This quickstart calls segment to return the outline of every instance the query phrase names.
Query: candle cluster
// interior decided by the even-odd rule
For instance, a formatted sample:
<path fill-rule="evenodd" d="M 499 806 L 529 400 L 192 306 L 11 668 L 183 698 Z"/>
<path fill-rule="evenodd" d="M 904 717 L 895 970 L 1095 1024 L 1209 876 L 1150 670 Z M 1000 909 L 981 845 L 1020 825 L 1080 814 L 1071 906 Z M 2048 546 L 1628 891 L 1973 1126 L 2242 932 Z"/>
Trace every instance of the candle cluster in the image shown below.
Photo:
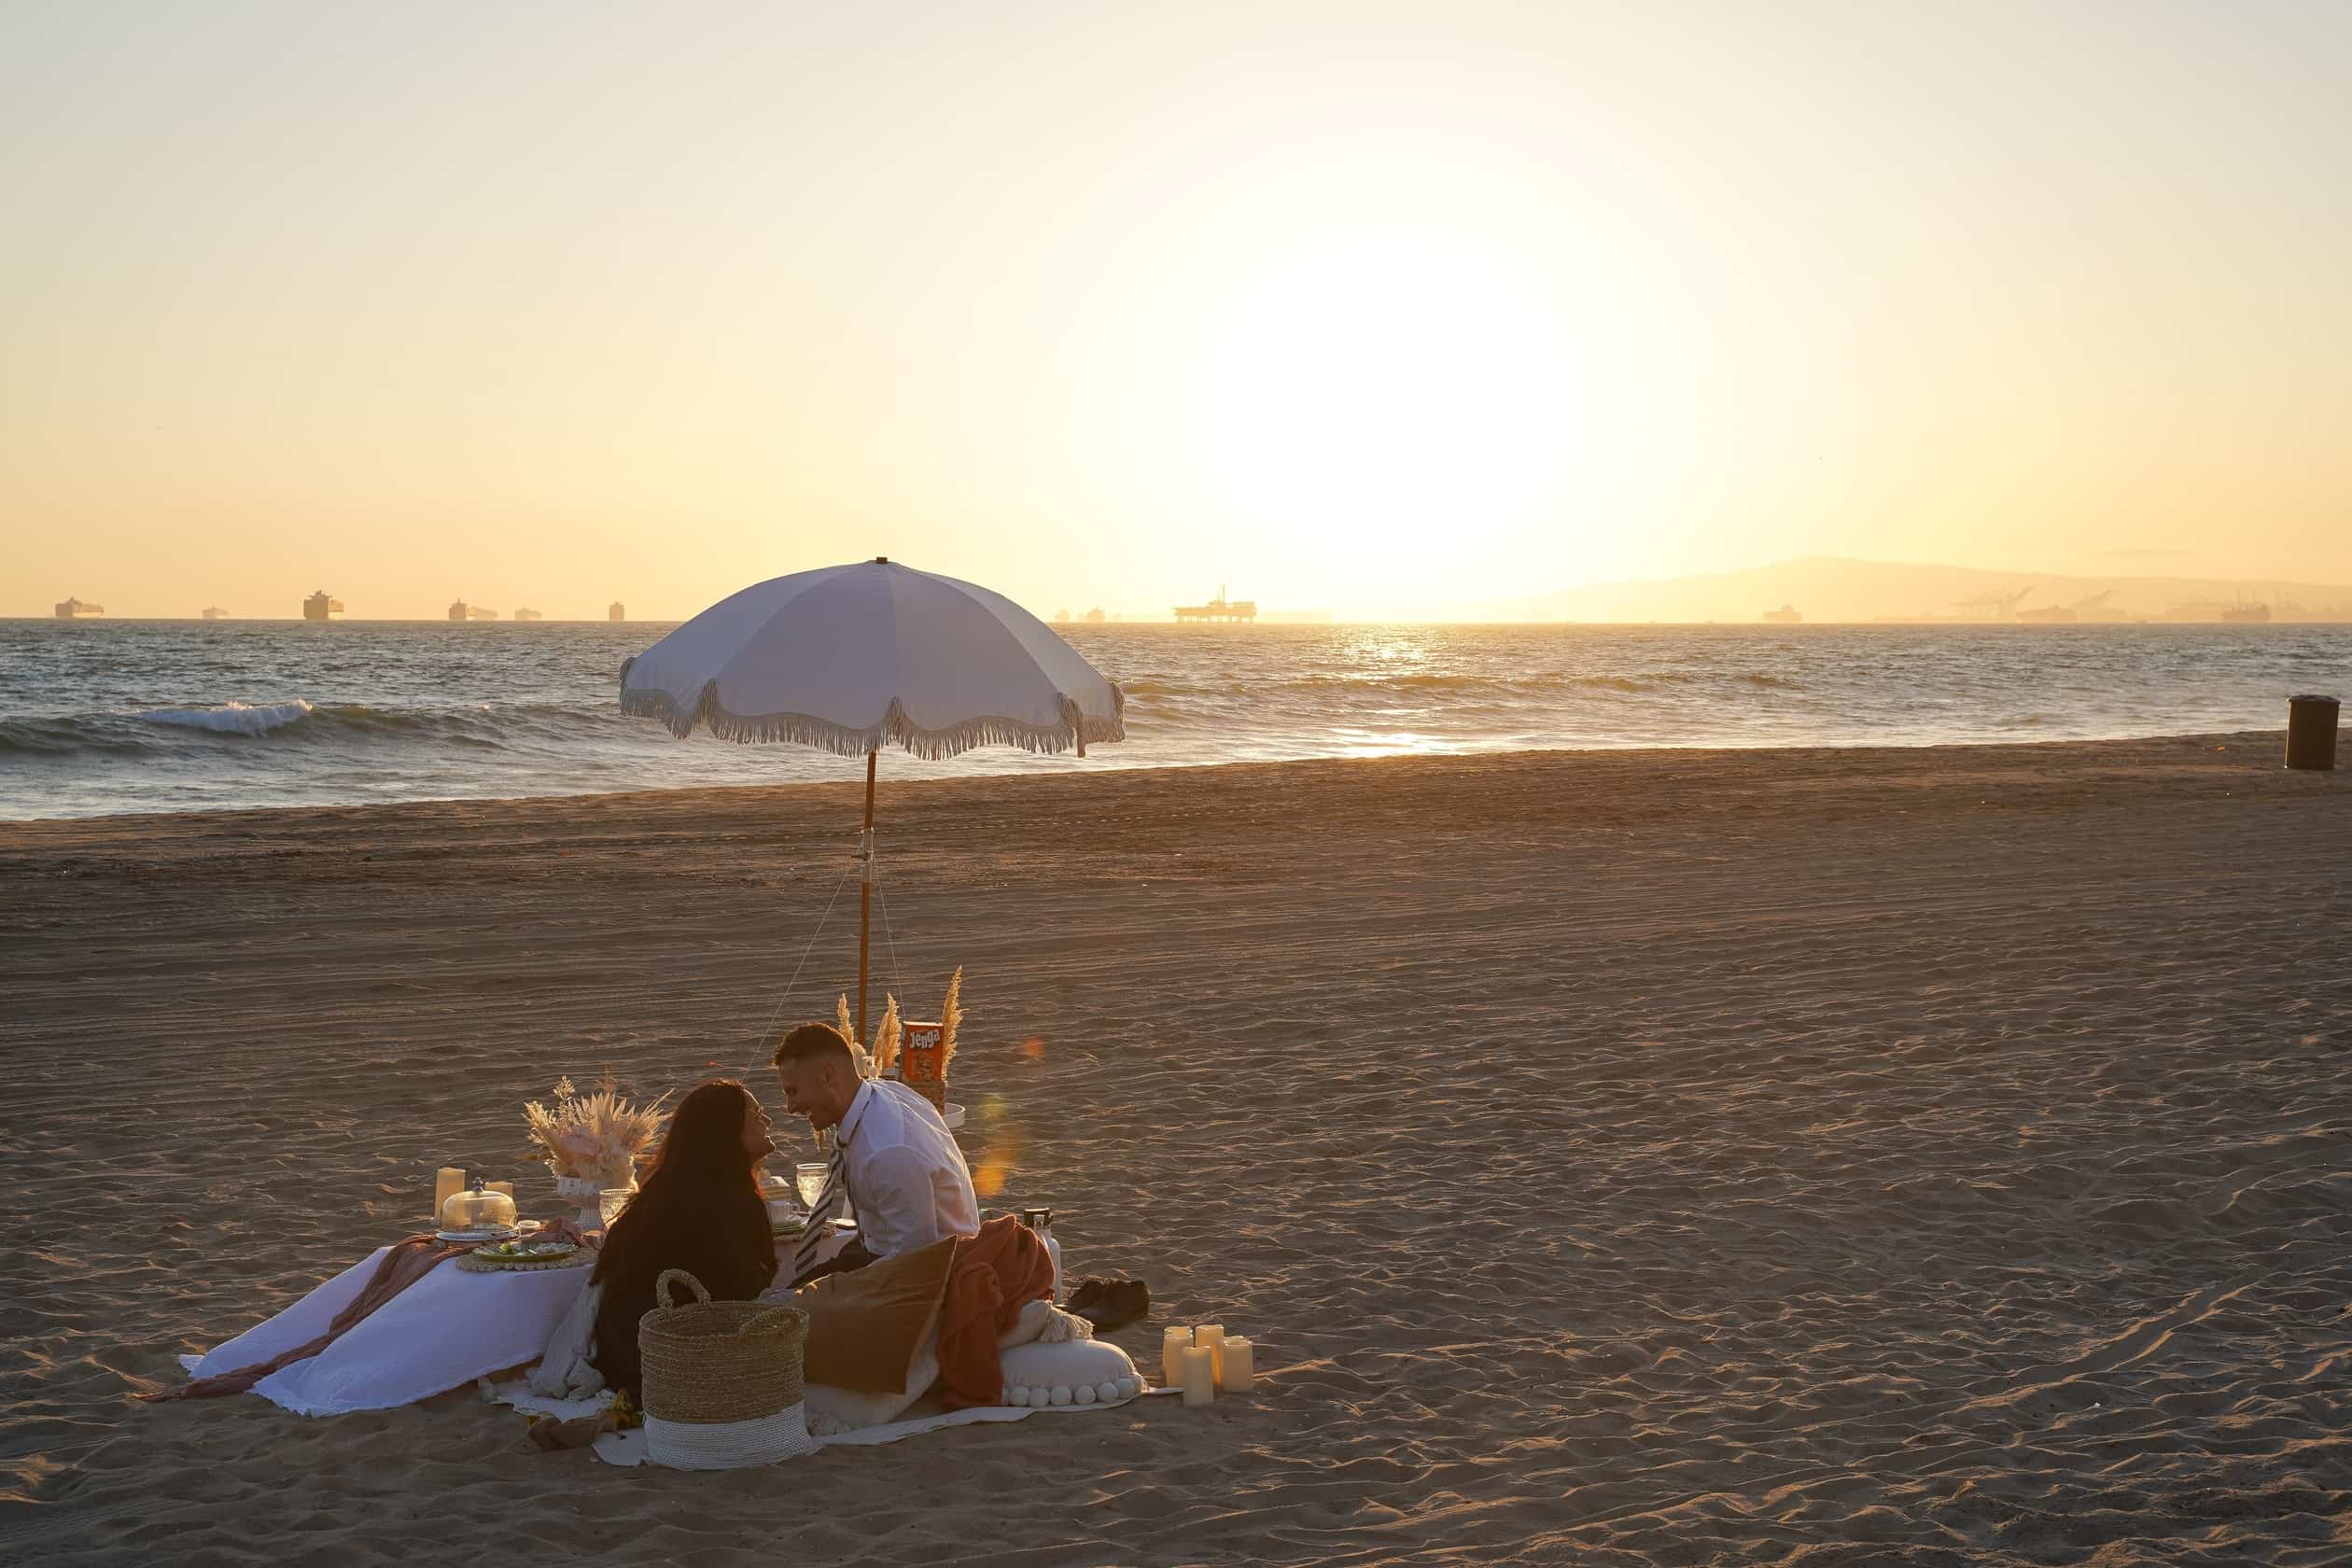
<path fill-rule="evenodd" d="M 1194 1327 L 1171 1326 L 1164 1330 L 1162 1361 L 1163 1385 L 1181 1389 L 1185 1406 L 1209 1404 L 1217 1393 L 1234 1394 L 1253 1392 L 1254 1380 L 1254 1346 L 1248 1338 L 1227 1335 L 1222 1324 L 1204 1324 Z"/>

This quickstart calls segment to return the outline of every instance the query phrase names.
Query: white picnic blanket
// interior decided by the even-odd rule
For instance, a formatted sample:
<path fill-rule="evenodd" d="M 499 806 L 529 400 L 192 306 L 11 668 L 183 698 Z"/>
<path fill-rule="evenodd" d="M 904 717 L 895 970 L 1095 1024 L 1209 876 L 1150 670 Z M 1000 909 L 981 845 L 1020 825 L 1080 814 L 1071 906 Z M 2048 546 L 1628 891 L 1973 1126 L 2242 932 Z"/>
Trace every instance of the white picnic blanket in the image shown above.
<path fill-rule="evenodd" d="M 973 1423 L 1013 1421 L 1042 1413 L 1065 1414 L 1113 1408 L 1156 1393 L 1175 1391 L 1147 1389 L 1129 1399 L 1085 1406 L 1032 1407 L 983 1407 L 915 1418 L 829 1436 L 811 1435 L 811 1449 L 837 1445 L 870 1446 L 890 1443 L 933 1431 Z M 483 1385 L 486 1398 L 525 1412 L 566 1419 L 598 1412 L 611 1402 L 610 1392 L 573 1400 L 554 1400 L 533 1393 L 523 1380 Z M 600 1433 L 594 1446 L 595 1454 L 606 1463 L 626 1467 L 648 1463 L 644 1431 Z"/>
<path fill-rule="evenodd" d="M 535 1360 L 587 1281 L 594 1253 L 582 1253 L 580 1267 L 531 1271 L 471 1272 L 446 1260 L 317 1354 L 258 1381 L 253 1390 L 298 1415 L 325 1416 L 402 1406 Z M 278 1314 L 200 1357 L 181 1358 L 193 1376 L 203 1377 L 259 1363 L 325 1333 L 335 1315 L 359 1293 L 387 1249 L 379 1249 Z"/>

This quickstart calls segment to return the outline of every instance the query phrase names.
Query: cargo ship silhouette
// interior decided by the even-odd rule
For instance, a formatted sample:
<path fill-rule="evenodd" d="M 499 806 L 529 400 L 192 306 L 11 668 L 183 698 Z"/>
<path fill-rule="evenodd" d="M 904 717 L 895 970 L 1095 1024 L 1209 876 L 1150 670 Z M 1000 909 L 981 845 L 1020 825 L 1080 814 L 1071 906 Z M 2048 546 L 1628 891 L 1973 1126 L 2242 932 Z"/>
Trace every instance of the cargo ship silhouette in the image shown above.
<path fill-rule="evenodd" d="M 1253 601 L 1227 601 L 1224 583 L 1216 598 L 1202 605 L 1174 607 L 1173 614 L 1178 622 L 1253 623 L 1258 609 Z"/>

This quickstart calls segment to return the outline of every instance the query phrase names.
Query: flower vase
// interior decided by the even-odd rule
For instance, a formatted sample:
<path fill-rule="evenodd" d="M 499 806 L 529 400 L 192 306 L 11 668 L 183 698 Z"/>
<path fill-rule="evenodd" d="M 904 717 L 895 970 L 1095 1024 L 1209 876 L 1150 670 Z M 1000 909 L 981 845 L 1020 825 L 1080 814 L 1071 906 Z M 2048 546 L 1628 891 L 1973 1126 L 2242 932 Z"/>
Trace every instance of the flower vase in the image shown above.
<path fill-rule="evenodd" d="M 600 1207 L 600 1195 L 605 1184 L 594 1178 L 559 1175 L 555 1178 L 554 1186 L 558 1197 L 573 1199 L 581 1206 L 573 1223 L 583 1233 L 605 1228 Z"/>

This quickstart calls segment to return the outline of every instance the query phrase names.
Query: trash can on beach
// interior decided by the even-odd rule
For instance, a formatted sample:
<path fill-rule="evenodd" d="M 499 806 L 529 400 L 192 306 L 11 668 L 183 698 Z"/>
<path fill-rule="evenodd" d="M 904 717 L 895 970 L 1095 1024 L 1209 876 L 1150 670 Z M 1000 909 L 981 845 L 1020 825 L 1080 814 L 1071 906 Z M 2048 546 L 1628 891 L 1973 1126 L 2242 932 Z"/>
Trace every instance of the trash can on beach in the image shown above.
<path fill-rule="evenodd" d="M 2331 770 L 2334 769 L 2340 702 L 2332 696 L 2302 694 L 2289 697 L 2289 719 L 2286 747 L 2285 766 L 2290 769 Z"/>

